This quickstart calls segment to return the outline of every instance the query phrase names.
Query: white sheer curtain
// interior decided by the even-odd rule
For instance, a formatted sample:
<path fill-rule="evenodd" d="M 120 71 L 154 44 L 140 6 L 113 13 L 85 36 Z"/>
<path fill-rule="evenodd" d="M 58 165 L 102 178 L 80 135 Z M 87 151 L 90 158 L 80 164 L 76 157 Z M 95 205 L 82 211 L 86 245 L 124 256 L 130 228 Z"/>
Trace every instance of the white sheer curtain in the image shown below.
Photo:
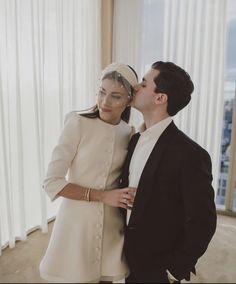
<path fill-rule="evenodd" d="M 223 122 L 224 94 L 225 49 L 226 43 L 225 31 L 226 23 L 226 8 L 227 0 L 190 0 L 180 0 L 177 5 L 176 1 L 172 0 L 166 0 L 165 16 L 164 49 L 163 58 L 177 63 L 189 72 L 195 84 L 195 90 L 192 96 L 192 101 L 185 111 L 181 112 L 176 116 L 175 121 L 178 126 L 200 144 L 209 151 L 212 159 L 214 178 L 214 188 L 216 189 L 218 185 L 219 162 L 220 157 L 221 134 Z"/>
<path fill-rule="evenodd" d="M 172 61 L 181 66 L 190 74 L 195 85 L 195 90 L 192 96 L 192 101 L 189 106 L 174 118 L 176 124 L 191 137 L 210 152 L 213 164 L 214 184 L 215 190 L 217 186 L 219 168 L 220 146 L 223 115 L 223 93 L 225 49 L 226 0 L 138 0 L 140 1 L 131 0 L 126 4 L 126 0 L 115 0 L 114 60 L 130 62 L 137 68 L 139 75 L 143 75 L 144 71 L 155 61 L 161 60 L 168 61 Z M 134 33 L 130 30 L 134 24 L 134 18 L 140 31 Z M 141 121 L 140 117 L 133 120 L 136 127 Z M 139 55 L 138 59 L 134 58 L 132 54 Z M 122 16 L 122 23 L 119 22 Z"/>
<path fill-rule="evenodd" d="M 140 47 L 142 28 L 142 10 L 141 12 L 142 4 L 142 0 L 114 0 L 114 12 L 113 35 L 113 51 L 112 58 L 114 62 L 121 62 L 129 65 L 134 68 L 138 75 L 140 75 L 141 58 L 140 57 Z M 141 120 L 141 116 L 136 110 L 132 110 L 131 115 L 131 124 L 138 126 Z"/>
<path fill-rule="evenodd" d="M 29 231 L 36 227 L 41 227 L 43 232 L 47 232 L 47 220 L 56 214 L 58 203 L 51 204 L 41 188 L 42 183 L 52 151 L 62 128 L 64 115 L 69 111 L 75 109 L 82 109 L 92 106 L 95 102 L 95 96 L 97 84 L 101 69 L 100 57 L 101 52 L 100 43 L 101 33 L 100 20 L 101 4 L 99 0 L 0 0 L 0 155 L 1 159 L 0 168 L 0 249 L 7 245 L 14 247 L 16 239 L 25 240 Z"/>

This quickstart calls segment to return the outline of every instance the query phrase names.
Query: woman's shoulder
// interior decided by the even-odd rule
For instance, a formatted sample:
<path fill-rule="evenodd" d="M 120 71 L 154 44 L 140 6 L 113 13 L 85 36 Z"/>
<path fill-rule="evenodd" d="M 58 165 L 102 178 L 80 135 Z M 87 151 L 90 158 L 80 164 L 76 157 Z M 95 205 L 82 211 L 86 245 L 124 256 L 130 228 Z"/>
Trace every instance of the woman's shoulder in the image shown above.
<path fill-rule="evenodd" d="M 64 124 L 67 124 L 69 121 L 79 119 L 78 113 L 75 111 L 71 111 L 69 112 L 65 115 Z"/>
<path fill-rule="evenodd" d="M 76 122 L 80 123 L 84 121 L 88 121 L 90 120 L 86 117 L 81 115 L 79 111 L 72 111 L 68 112 L 65 116 L 64 123 L 65 124 L 69 121 L 78 121 Z"/>
<path fill-rule="evenodd" d="M 102 128 L 98 118 L 90 118 L 82 115 L 81 112 L 77 111 L 73 111 L 68 113 L 67 114 L 65 117 L 65 122 L 64 120 L 65 125 L 68 124 L 70 124 L 72 129 L 73 127 L 81 130 L 79 131 L 84 133 L 89 133 L 96 131 L 103 131 L 103 126 Z"/>

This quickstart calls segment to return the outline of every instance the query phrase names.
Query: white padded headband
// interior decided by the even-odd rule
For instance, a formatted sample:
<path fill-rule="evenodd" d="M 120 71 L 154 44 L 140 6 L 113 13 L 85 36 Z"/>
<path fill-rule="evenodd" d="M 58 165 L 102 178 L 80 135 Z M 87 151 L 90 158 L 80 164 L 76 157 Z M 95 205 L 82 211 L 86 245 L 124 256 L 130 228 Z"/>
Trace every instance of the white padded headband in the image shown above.
<path fill-rule="evenodd" d="M 114 71 L 118 72 L 121 76 L 127 80 L 132 87 L 134 87 L 138 82 L 135 74 L 130 67 L 124 64 L 120 63 L 113 63 L 109 65 L 102 71 L 102 75 L 101 77 L 102 79 L 105 75 L 106 74 Z"/>

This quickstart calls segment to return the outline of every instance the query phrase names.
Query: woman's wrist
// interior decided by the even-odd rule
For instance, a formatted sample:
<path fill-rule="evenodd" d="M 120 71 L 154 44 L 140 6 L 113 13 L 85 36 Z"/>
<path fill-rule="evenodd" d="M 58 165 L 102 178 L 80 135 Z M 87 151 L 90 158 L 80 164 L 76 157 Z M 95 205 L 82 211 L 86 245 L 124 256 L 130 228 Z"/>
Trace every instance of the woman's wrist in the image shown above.
<path fill-rule="evenodd" d="M 90 194 L 90 200 L 92 201 L 103 202 L 104 195 L 104 191 L 101 190 L 91 189 Z"/>

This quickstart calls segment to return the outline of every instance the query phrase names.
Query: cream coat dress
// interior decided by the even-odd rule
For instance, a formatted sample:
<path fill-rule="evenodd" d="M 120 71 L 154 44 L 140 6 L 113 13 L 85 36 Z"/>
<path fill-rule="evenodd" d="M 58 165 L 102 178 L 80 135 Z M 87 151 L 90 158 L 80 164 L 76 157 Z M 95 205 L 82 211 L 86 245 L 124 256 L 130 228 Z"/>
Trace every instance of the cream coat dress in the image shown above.
<path fill-rule="evenodd" d="M 62 202 L 57 215 L 52 234 L 46 253 L 40 264 L 40 276 L 50 282 L 72 282 L 83 283 L 103 281 L 117 281 L 125 278 L 129 273 L 123 253 L 123 244 L 124 240 L 123 231 L 123 222 L 118 208 L 111 207 L 99 202 L 78 201 L 62 198 Z M 122 121 L 117 125 L 109 125 L 98 118 L 92 119 L 83 117 L 74 112 L 67 115 L 66 122 L 58 143 L 53 152 L 51 161 L 48 168 L 47 176 L 44 183 L 44 187 L 51 200 L 55 200 L 57 194 L 69 183 L 79 184 L 81 186 L 94 188 L 102 190 L 117 189 L 118 181 L 127 152 L 127 147 L 133 130 L 129 125 Z"/>

